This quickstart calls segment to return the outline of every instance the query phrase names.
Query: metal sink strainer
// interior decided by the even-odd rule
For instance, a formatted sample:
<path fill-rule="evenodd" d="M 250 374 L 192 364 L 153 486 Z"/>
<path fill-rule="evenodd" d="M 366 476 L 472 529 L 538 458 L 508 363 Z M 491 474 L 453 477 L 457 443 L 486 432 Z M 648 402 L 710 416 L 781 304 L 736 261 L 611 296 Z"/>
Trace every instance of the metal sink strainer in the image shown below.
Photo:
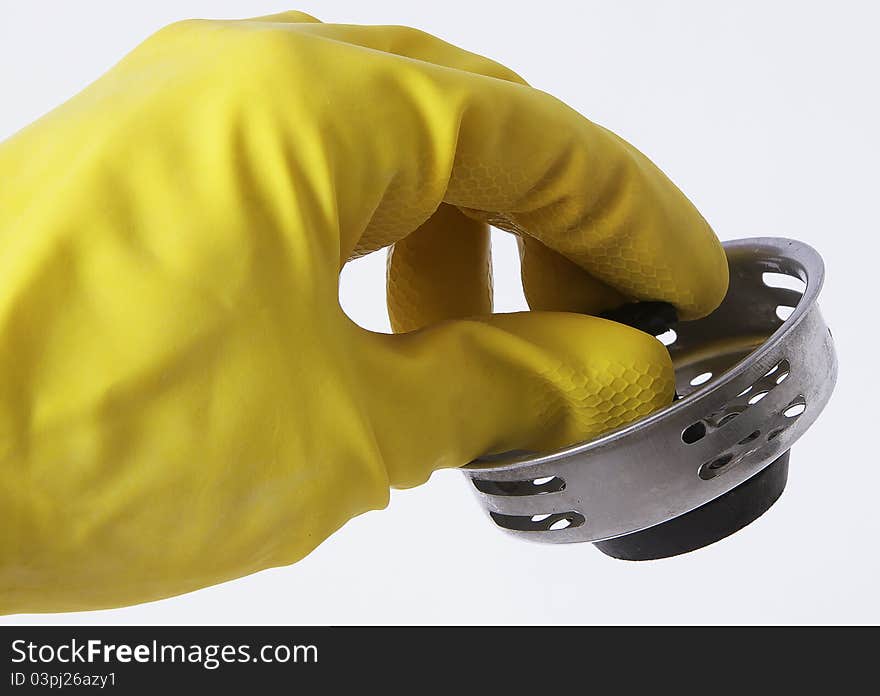
<path fill-rule="evenodd" d="M 494 523 L 505 531 L 529 540 L 552 543 L 593 542 L 604 552 L 619 559 L 640 560 L 667 557 L 696 549 L 725 537 L 755 520 L 775 502 L 786 485 L 790 447 L 816 419 L 829 399 L 837 377 L 837 363 L 831 334 L 815 304 L 823 282 L 824 264 L 816 251 L 802 242 L 780 238 L 753 238 L 724 243 L 730 269 L 730 288 L 721 306 L 702 320 L 676 323 L 670 306 L 644 302 L 612 317 L 653 333 L 668 346 L 675 367 L 678 398 L 672 405 L 597 439 L 551 453 L 510 453 L 479 459 L 463 469 Z"/>

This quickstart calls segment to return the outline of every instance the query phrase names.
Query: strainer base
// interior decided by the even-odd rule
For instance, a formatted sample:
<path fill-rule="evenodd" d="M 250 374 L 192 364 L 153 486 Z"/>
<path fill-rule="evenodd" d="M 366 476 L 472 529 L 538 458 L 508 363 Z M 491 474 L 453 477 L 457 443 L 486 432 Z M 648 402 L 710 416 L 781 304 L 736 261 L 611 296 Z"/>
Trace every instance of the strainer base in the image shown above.
<path fill-rule="evenodd" d="M 763 470 L 716 499 L 680 516 L 644 530 L 593 544 L 605 554 L 618 559 L 636 561 L 653 560 L 675 556 L 707 546 L 732 534 L 753 522 L 771 507 L 782 494 L 787 482 L 790 451 L 786 451 Z"/>

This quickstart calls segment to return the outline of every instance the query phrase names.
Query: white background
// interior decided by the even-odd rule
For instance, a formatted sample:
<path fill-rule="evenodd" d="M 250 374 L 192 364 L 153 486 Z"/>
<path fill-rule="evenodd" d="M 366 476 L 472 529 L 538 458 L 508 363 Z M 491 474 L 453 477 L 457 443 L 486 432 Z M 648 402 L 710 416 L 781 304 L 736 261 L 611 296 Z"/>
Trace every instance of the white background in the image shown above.
<path fill-rule="evenodd" d="M 837 390 L 824 415 L 793 449 L 790 483 L 783 497 L 763 518 L 727 540 L 683 557 L 641 564 L 613 561 L 588 545 L 550 546 L 525 543 L 501 534 L 486 520 L 458 471 L 442 471 L 419 489 L 394 493 L 389 509 L 355 519 L 302 562 L 176 598 L 125 609 L 80 614 L 6 617 L 0 623 L 553 623 L 880 622 L 880 545 L 877 346 L 878 162 L 878 85 L 880 13 L 873 2 L 532 2 L 300 1 L 297 7 L 329 22 L 413 25 L 509 65 L 536 86 L 553 93 L 595 121 L 612 128 L 653 158 L 693 200 L 723 239 L 760 235 L 792 236 L 814 245 L 826 259 L 828 277 L 820 303 L 836 337 L 841 369 Z M 291 9 L 281 1 L 183 0 L 61 2 L 2 0 L 0 4 L 0 140 L 84 87 L 148 34 L 173 20 L 190 17 L 240 17 Z M 341 302 L 353 318 L 370 329 L 387 330 L 383 292 L 384 254 L 379 253 L 345 270 Z M 496 235 L 497 311 L 524 308 L 513 242 Z"/>

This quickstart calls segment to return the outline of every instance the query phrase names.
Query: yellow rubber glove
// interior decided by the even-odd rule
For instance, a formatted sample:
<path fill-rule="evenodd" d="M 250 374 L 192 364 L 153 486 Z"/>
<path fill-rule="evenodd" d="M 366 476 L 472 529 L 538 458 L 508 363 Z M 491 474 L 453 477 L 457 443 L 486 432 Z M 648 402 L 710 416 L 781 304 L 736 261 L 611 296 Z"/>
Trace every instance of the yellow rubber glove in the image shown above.
<path fill-rule="evenodd" d="M 726 259 L 710 228 L 677 188 L 637 150 L 495 63 L 408 28 L 324 25 L 299 12 L 246 21 L 189 21 L 162 29 L 81 94 L 0 145 L 0 613 L 78 610 L 115 606 L 165 597 L 300 559 L 355 514 L 386 506 L 390 488 L 419 485 L 437 468 L 459 466 L 480 455 L 518 448 L 547 449 L 591 437 L 669 403 L 674 389 L 670 359 L 660 342 L 627 327 L 566 311 L 594 313 L 633 298 L 672 301 L 685 319 L 712 311 L 727 289 Z M 338 305 L 338 273 L 347 260 L 390 245 L 389 304 L 395 330 L 425 329 L 396 336 L 371 333 L 351 323 Z M 521 234 L 524 285 L 532 308 L 562 310 L 435 322 L 490 312 L 487 220 Z"/>

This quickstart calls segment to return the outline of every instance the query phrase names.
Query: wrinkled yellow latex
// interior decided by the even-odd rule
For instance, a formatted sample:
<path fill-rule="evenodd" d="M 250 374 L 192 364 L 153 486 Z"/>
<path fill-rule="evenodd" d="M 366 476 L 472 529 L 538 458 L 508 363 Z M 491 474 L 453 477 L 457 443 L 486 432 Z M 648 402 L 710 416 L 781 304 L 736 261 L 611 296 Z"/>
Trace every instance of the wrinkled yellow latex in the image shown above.
<path fill-rule="evenodd" d="M 637 150 L 497 64 L 409 28 L 322 25 L 306 15 L 293 13 L 246 21 L 188 21 L 162 29 L 82 93 L 0 145 L 0 613 L 63 611 L 115 606 L 165 597 L 300 559 L 353 515 L 387 505 L 390 487 L 423 483 L 435 468 L 459 466 L 480 455 L 517 448 L 545 449 L 587 438 L 668 404 L 674 389 L 670 361 L 660 342 L 626 327 L 572 312 L 593 313 L 633 298 L 672 301 L 685 318 L 702 316 L 718 304 L 728 284 L 725 257 L 712 231 L 680 191 Z M 338 273 L 347 260 L 390 245 L 388 295 L 393 327 L 403 335 L 378 335 L 354 326 L 338 305 Z M 487 220 L 521 235 L 524 286 L 532 308 L 558 311 L 485 316 L 491 310 Z"/>

